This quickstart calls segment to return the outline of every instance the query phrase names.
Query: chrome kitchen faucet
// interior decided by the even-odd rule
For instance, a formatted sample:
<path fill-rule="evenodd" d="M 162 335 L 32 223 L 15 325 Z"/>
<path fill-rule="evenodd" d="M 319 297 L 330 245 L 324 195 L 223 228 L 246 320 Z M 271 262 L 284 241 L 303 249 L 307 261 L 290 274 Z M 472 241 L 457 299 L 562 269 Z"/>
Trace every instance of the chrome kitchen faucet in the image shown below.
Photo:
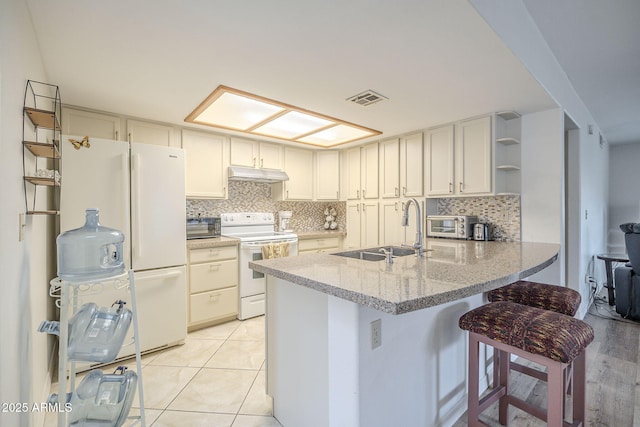
<path fill-rule="evenodd" d="M 406 203 L 402 219 L 401 225 L 405 227 L 408 226 L 409 216 L 409 207 L 412 203 L 415 205 L 416 215 L 416 241 L 412 247 L 417 250 L 417 255 L 422 258 L 423 254 L 423 240 L 421 228 L 421 212 L 420 207 L 418 202 L 415 198 L 411 198 Z M 408 245 L 402 245 L 405 246 L 410 246 Z"/>

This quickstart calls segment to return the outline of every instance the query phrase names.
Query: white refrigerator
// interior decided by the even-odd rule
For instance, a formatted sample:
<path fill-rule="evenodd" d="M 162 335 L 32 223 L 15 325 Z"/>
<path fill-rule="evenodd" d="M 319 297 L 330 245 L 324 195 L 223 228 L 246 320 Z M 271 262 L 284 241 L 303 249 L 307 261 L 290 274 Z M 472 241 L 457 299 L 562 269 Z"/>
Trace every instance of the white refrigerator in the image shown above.
<path fill-rule="evenodd" d="M 89 139 L 90 147 L 74 148 L 69 139 L 82 140 L 76 136 L 62 136 L 62 172 L 60 224 L 62 232 L 84 226 L 86 208 L 98 208 L 100 225 L 121 230 L 125 235 L 124 250 L 125 266 L 134 270 L 141 352 L 181 343 L 186 338 L 186 277 L 185 172 L 184 150 L 178 148 L 93 138 Z M 81 294 L 79 303 L 94 302 L 100 306 L 110 306 L 117 298 L 130 302 L 128 289 L 115 289 L 112 285 Z M 131 328 L 118 358 L 126 357 L 136 353 L 133 343 L 133 328 Z"/>

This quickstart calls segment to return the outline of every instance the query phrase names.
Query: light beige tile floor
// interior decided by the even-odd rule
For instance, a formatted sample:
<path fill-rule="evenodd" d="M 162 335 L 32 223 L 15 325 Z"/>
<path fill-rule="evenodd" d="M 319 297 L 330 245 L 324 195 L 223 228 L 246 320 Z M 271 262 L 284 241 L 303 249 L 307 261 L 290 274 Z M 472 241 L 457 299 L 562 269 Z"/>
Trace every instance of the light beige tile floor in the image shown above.
<path fill-rule="evenodd" d="M 194 426 L 219 427 L 282 427 L 272 415 L 272 401 L 265 393 L 265 373 L 264 316 L 243 321 L 236 320 L 188 334 L 184 345 L 149 354 L 142 357 L 142 372 L 146 425 L 154 427 Z M 139 414 L 138 396 L 136 396 L 129 416 Z M 56 421 L 49 416 L 46 426 L 56 426 Z M 125 364 L 135 371 L 135 359 Z M 104 371 L 110 371 L 107 366 Z"/>

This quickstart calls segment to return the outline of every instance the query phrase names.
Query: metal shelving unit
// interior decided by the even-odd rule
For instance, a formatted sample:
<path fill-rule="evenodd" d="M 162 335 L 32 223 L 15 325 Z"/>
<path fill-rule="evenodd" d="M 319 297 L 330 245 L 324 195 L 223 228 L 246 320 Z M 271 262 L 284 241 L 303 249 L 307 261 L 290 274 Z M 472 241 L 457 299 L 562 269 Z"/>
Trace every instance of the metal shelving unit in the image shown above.
<path fill-rule="evenodd" d="M 136 291 L 133 270 L 130 270 L 126 273 L 111 277 L 88 282 L 71 282 L 56 278 L 50 282 L 49 295 L 56 299 L 56 306 L 60 309 L 58 357 L 58 392 L 50 395 L 49 402 L 63 405 L 69 402 L 76 389 L 76 362 L 69 360 L 67 345 L 69 338 L 69 320 L 79 308 L 79 303 L 84 299 L 90 300 L 92 295 L 99 294 L 107 286 L 112 286 L 116 288 L 127 288 L 129 291 L 132 314 L 131 326 L 134 330 L 134 336 L 137 376 L 137 394 L 140 414 L 136 416 L 128 415 L 129 426 L 146 426 L 144 406 L 144 398 L 142 376 L 142 371 L 137 312 Z M 68 427 L 68 412 L 60 410 L 57 417 L 58 427 Z M 56 333 L 48 330 L 41 325 L 40 332 Z M 58 322 L 43 322 L 43 324 Z"/>
<path fill-rule="evenodd" d="M 59 87 L 57 86 L 28 79 L 25 90 L 23 113 L 23 133 L 22 137 L 24 189 L 26 213 L 30 215 L 59 215 L 60 197 L 60 183 L 61 179 L 59 174 L 61 157 L 59 144 L 61 136 L 61 101 Z M 50 197 L 45 204 L 47 208 L 40 208 L 38 202 L 38 187 L 44 187 L 52 190 L 52 195 L 45 194 L 46 197 Z"/>

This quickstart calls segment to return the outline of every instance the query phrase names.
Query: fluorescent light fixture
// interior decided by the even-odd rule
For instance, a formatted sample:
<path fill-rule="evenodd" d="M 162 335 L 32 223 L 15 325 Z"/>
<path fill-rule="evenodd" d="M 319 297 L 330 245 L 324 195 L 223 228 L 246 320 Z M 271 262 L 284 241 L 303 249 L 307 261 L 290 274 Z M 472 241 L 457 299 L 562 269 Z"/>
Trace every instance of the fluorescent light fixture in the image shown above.
<path fill-rule="evenodd" d="M 188 122 L 277 138 L 293 142 L 298 142 L 327 148 L 368 137 L 381 134 L 381 132 L 327 116 L 319 114 L 266 98 L 220 85 L 184 120 Z"/>

